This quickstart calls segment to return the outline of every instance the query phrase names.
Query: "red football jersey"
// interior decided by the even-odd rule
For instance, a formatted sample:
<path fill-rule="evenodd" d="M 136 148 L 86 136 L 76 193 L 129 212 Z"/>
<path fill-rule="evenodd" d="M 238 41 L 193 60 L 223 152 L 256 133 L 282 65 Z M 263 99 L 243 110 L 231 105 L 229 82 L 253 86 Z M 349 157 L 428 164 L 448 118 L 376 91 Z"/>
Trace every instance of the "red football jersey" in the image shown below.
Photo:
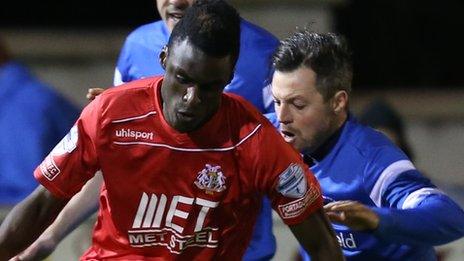
<path fill-rule="evenodd" d="M 170 127 L 163 117 L 160 91 L 163 78 L 155 77 L 132 82 L 104 92 L 85 108 L 72 130 L 54 149 L 34 173 L 35 177 L 57 197 L 71 197 L 101 168 L 105 184 L 100 199 L 100 209 L 91 247 L 83 256 L 83 260 L 112 258 L 123 260 L 212 259 L 241 260 L 251 238 L 263 195 L 269 196 L 275 209 L 287 224 L 297 224 L 323 205 L 319 185 L 296 151 L 286 143 L 272 125 L 250 104 L 238 96 L 224 93 L 218 112 L 201 128 L 191 133 L 180 133 Z"/>

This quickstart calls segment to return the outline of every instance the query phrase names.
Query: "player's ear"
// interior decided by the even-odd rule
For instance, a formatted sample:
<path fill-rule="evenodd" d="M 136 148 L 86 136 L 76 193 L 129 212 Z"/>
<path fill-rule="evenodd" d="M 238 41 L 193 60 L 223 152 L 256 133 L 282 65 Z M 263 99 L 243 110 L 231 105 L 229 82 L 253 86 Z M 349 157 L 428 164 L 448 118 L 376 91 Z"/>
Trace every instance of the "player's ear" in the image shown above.
<path fill-rule="evenodd" d="M 166 44 L 162 49 L 159 55 L 159 61 L 161 66 L 165 71 L 166 67 L 166 60 L 168 53 L 168 47 Z"/>
<path fill-rule="evenodd" d="M 332 99 L 332 103 L 331 105 L 334 112 L 338 114 L 339 113 L 345 111 L 348 105 L 348 93 L 344 90 L 338 90 L 334 95 Z"/>

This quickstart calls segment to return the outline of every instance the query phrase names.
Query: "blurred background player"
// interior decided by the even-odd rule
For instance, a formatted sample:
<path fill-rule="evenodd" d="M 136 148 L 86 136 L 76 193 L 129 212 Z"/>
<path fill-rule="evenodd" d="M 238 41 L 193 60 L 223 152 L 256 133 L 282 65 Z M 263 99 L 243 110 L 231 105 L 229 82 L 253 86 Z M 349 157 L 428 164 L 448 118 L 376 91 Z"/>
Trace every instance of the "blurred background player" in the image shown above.
<path fill-rule="evenodd" d="M 164 69 L 159 61 L 161 52 L 168 42 L 169 37 L 176 23 L 182 18 L 185 11 L 195 1 L 191 0 L 157 0 L 156 5 L 162 20 L 141 26 L 132 32 L 127 38 L 122 48 L 115 71 L 114 85 L 119 85 L 126 82 L 151 76 L 164 74 Z M 264 29 L 252 24 L 241 18 L 240 52 L 232 80 L 223 91 L 237 94 L 245 98 L 264 114 L 275 110 L 269 88 L 269 78 L 271 74 L 271 57 L 279 41 Z M 34 244 L 23 253 L 23 257 L 44 257 L 51 253 L 58 243 L 92 213 L 98 208 L 98 198 L 95 198 L 93 203 L 88 199 L 97 193 L 94 191 L 99 185 L 88 184 L 83 189 L 69 204 L 53 225 Z M 255 232 L 249 248 L 245 255 L 243 260 L 268 260 L 272 258 L 276 249 L 275 239 L 272 233 L 272 214 L 269 200 L 264 197 L 261 213 L 255 226 Z M 89 90 L 89 100 L 93 98 L 104 90 L 99 88 Z M 101 182 L 101 178 L 97 176 L 93 182 Z"/>
<path fill-rule="evenodd" d="M 359 115 L 359 121 L 360 123 L 371 127 L 380 131 L 385 135 L 402 150 L 407 155 L 410 160 L 414 161 L 414 154 L 406 136 L 404 121 L 397 111 L 388 103 L 382 99 L 377 99 L 367 105 Z"/>
<path fill-rule="evenodd" d="M 417 170 L 407 156 L 382 134 L 357 122 L 348 107 L 352 76 L 351 54 L 342 38 L 332 33 L 320 34 L 303 30 L 282 41 L 274 57 L 275 71 L 272 82 L 272 92 L 275 100 L 276 114 L 269 115 L 270 120 L 279 127 L 282 135 L 287 141 L 304 154 L 305 161 L 311 168 L 320 182 L 326 204 L 324 208 L 332 222 L 344 254 L 347 260 L 436 260 L 433 246 L 443 244 L 461 238 L 464 234 L 464 212 L 456 203 L 436 187 Z M 308 260 L 308 256 L 302 251 L 303 259 Z"/>
<path fill-rule="evenodd" d="M 31 173 L 34 169 L 53 147 L 67 132 L 79 115 L 78 109 L 52 88 L 37 80 L 26 67 L 20 63 L 13 60 L 0 36 L 0 125 L 1 129 L 0 136 L 0 208 L 10 208 L 22 200 L 36 188 L 37 184 Z M 0 223 L 3 218 L 3 213 L 0 217 Z"/>

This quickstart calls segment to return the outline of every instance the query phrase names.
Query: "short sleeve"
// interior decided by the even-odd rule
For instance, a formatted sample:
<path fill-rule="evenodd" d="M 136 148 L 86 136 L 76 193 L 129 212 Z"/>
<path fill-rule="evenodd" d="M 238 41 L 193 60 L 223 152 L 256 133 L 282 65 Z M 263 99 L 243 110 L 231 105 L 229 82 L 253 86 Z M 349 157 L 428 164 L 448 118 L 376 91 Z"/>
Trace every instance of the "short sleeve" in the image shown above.
<path fill-rule="evenodd" d="M 270 198 L 274 209 L 287 225 L 294 225 L 300 223 L 317 210 L 322 207 L 322 193 L 318 182 L 310 170 L 304 163 L 300 154 L 284 141 L 280 135 L 270 123 L 266 122 L 258 135 L 258 139 L 254 139 L 254 147 L 258 153 L 254 165 L 256 168 L 256 176 L 255 184 L 259 190 L 264 191 Z"/>
<path fill-rule="evenodd" d="M 83 111 L 81 115 L 69 132 L 54 148 L 38 167 L 34 170 L 34 176 L 41 184 L 58 197 L 70 198 L 79 191 L 86 182 L 94 176 L 95 172 L 99 169 L 96 148 L 97 134 L 99 127 L 99 122 L 98 103 L 100 99 L 97 99 L 88 105 Z"/>

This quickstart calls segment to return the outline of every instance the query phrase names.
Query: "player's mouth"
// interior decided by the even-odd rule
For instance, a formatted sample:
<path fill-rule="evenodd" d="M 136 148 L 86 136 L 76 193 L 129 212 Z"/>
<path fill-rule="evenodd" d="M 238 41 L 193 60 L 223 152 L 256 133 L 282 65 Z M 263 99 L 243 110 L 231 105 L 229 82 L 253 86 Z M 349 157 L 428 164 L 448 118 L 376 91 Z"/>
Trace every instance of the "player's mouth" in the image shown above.
<path fill-rule="evenodd" d="M 281 134 L 283 138 L 284 138 L 287 143 L 293 143 L 295 141 L 296 137 L 297 136 L 293 133 L 289 131 L 285 130 L 281 130 Z"/>
<path fill-rule="evenodd" d="M 192 121 L 196 118 L 194 113 L 193 113 L 189 111 L 184 110 L 180 110 L 176 112 L 177 118 L 183 121 Z"/>
<path fill-rule="evenodd" d="M 175 23 L 176 23 L 181 19 L 183 18 L 184 14 L 184 12 L 179 11 L 175 11 L 173 12 L 168 12 L 167 17 L 167 19 L 169 19 L 173 21 Z"/>

